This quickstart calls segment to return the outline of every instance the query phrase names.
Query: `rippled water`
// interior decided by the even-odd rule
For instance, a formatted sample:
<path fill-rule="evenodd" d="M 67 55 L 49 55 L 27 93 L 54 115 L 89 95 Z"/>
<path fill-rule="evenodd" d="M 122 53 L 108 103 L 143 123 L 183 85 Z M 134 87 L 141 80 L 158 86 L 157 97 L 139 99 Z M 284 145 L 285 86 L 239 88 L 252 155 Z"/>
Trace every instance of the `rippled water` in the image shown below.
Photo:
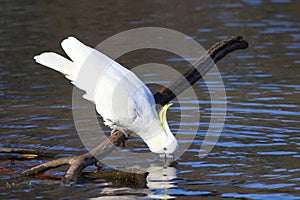
<path fill-rule="evenodd" d="M 147 26 L 165 27 L 179 31 L 190 36 L 207 48 L 219 40 L 231 35 L 243 35 L 250 44 L 248 49 L 232 53 L 218 64 L 226 88 L 227 102 L 227 112 L 226 121 L 222 134 L 214 148 L 206 158 L 198 159 L 199 150 L 208 127 L 211 109 L 209 96 L 205 84 L 201 81 L 193 87 L 199 96 L 195 99 L 186 97 L 186 103 L 181 108 L 176 101 L 168 114 L 168 118 L 172 131 L 188 135 L 197 130 L 197 135 L 190 148 L 179 158 L 177 167 L 157 168 L 155 164 L 151 167 L 145 183 L 134 184 L 103 177 L 87 177 L 72 187 L 63 186 L 56 180 L 29 178 L 21 178 L 18 173 L 33 166 L 54 158 L 30 159 L 8 159 L 6 154 L 0 154 L 0 189 L 1 199 L 35 199 L 39 198 L 76 199 L 94 198 L 105 199 L 165 198 L 190 199 L 300 199 L 300 133 L 300 67 L 300 16 L 299 12 L 300 2 L 295 0 L 249 1 L 188 1 L 183 3 L 170 1 L 97 2 L 33 1 L 4 1 L 0 5 L 0 56 L 1 60 L 0 67 L 0 131 L 0 147 L 13 147 L 34 148 L 56 153 L 55 158 L 83 153 L 87 151 L 76 133 L 72 116 L 72 86 L 63 76 L 34 63 L 32 57 L 42 51 L 51 50 L 62 53 L 59 44 L 61 40 L 69 35 L 75 35 L 86 43 L 92 46 L 117 33 L 132 28 Z M 187 64 L 175 55 L 162 52 L 145 50 L 130 53 L 121 57 L 118 61 L 130 68 L 146 63 L 163 63 L 183 72 Z M 194 110 L 196 105 L 200 106 L 200 120 L 186 125 L 178 130 L 179 119 L 190 116 L 181 116 L 180 108 Z M 144 144 L 138 139 L 127 141 L 125 151 L 142 152 L 146 150 Z M 51 171 L 56 175 L 63 175 L 66 167 Z M 180 143 L 190 142 L 181 139 Z M 107 166 L 103 171 L 110 172 Z M 105 159 L 116 159 L 110 156 Z"/>

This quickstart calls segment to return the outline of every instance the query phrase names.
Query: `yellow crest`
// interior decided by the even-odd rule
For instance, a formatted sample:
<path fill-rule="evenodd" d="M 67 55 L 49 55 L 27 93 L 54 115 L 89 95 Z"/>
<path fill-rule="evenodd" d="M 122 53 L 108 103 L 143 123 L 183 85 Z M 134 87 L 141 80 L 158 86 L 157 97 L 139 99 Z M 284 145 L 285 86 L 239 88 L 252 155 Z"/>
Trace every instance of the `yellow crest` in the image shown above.
<path fill-rule="evenodd" d="M 167 114 L 166 116 L 168 108 L 174 104 L 170 103 L 169 103 L 167 104 L 163 107 L 159 113 L 159 117 L 160 123 L 164 131 L 165 130 L 166 132 L 170 130 L 169 129 L 167 122 Z"/>

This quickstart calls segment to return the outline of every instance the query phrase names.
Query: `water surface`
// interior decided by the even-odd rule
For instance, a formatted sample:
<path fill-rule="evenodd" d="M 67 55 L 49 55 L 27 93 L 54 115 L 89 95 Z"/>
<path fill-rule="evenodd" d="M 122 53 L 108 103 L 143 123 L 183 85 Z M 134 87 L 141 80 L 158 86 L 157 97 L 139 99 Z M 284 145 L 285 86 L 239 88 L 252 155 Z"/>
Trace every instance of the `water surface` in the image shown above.
<path fill-rule="evenodd" d="M 226 122 L 221 136 L 211 153 L 206 158 L 198 159 L 199 150 L 207 130 L 211 111 L 210 99 L 205 84 L 201 81 L 193 87 L 198 95 L 197 99 L 186 97 L 186 104 L 180 108 L 176 100 L 168 115 L 171 130 L 178 134 L 187 135 L 197 130 L 197 135 L 189 149 L 177 161 L 179 166 L 162 169 L 151 168 L 146 183 L 133 185 L 125 181 L 119 183 L 108 178 L 85 178 L 73 187 L 61 186 L 57 180 L 43 180 L 32 178 L 22 178 L 17 174 L 24 170 L 54 158 L 22 160 L 18 159 L 12 160 L 1 154 L 0 170 L 9 170 L 17 173 L 6 172 L 0 174 L 0 193 L 2 199 L 36 199 L 40 198 L 75 199 L 97 198 L 112 199 L 116 196 L 120 199 L 140 198 L 145 199 L 167 198 L 190 199 L 300 199 L 300 134 L 300 67 L 300 26 L 299 1 L 294 0 L 250 1 L 190 1 L 184 2 L 162 1 L 101 2 L 95 1 L 84 2 L 46 1 L 3 1 L 0 5 L 0 53 L 1 62 L 0 67 L 0 147 L 34 148 L 57 153 L 56 158 L 80 154 L 86 151 L 76 132 L 72 115 L 72 85 L 62 75 L 34 63 L 32 57 L 40 52 L 49 50 L 62 53 L 59 42 L 71 34 L 93 47 L 109 37 L 122 31 L 137 27 L 154 26 L 174 29 L 190 36 L 206 48 L 218 41 L 232 35 L 243 35 L 250 44 L 248 49 L 232 53 L 218 64 L 225 85 L 227 98 L 227 111 Z M 158 51 L 145 50 L 130 53 L 121 57 L 118 61 L 130 68 L 146 63 L 164 63 L 182 72 L 189 65 L 176 55 Z M 186 125 L 184 130 L 178 130 L 178 124 L 181 116 L 180 109 L 190 109 L 201 114 L 200 120 Z M 146 152 L 145 145 L 138 139 L 127 141 L 125 151 Z M 57 175 L 63 175 L 66 168 L 61 168 L 51 172 Z M 194 109 L 197 105 L 201 106 L 199 111 Z M 150 77 L 154 74 L 143 74 Z M 159 87 L 153 86 L 153 91 Z M 105 136 L 99 132 L 99 137 Z M 116 159 L 109 157 L 105 159 Z"/>

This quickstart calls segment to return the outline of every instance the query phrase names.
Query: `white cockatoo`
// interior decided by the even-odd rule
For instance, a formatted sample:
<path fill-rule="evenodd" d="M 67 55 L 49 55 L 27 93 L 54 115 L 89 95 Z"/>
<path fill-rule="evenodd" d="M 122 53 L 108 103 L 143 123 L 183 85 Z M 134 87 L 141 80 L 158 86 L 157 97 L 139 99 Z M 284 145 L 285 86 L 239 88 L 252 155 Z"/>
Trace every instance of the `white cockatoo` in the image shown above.
<path fill-rule="evenodd" d="M 95 103 L 97 112 L 102 116 L 105 124 L 114 130 L 119 130 L 126 134 L 133 132 L 140 136 L 148 146 L 152 152 L 164 155 L 171 156 L 176 150 L 178 145 L 176 139 L 169 129 L 166 118 L 166 112 L 170 104 L 165 106 L 158 115 L 155 108 L 155 101 L 153 96 L 148 87 L 132 72 L 121 65 L 95 49 L 87 46 L 82 43 L 74 37 L 70 37 L 62 41 L 61 45 L 64 50 L 71 60 L 52 52 L 46 52 L 34 57 L 36 62 L 62 73 L 77 87 L 86 93 L 83 97 Z"/>

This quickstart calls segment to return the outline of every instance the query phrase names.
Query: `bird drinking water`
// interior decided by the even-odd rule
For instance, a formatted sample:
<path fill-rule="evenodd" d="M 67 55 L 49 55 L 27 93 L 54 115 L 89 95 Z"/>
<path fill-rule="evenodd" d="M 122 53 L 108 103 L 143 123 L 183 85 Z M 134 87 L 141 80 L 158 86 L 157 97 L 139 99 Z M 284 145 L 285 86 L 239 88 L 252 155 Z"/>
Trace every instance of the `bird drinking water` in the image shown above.
<path fill-rule="evenodd" d="M 176 139 L 169 129 L 166 117 L 166 113 L 170 103 L 163 107 L 158 116 L 155 106 L 155 101 L 153 96 L 149 89 L 134 73 L 127 69 L 97 50 L 87 46 L 82 43 L 74 37 L 70 37 L 62 41 L 61 45 L 65 52 L 69 56 L 70 60 L 53 52 L 46 52 L 34 57 L 35 61 L 45 66 L 60 72 L 77 87 L 85 92 L 84 98 L 95 103 L 97 112 L 102 116 L 105 124 L 114 130 L 118 130 L 127 135 L 132 132 L 140 136 L 148 146 L 151 151 L 170 158 L 176 150 L 178 145 Z"/>

